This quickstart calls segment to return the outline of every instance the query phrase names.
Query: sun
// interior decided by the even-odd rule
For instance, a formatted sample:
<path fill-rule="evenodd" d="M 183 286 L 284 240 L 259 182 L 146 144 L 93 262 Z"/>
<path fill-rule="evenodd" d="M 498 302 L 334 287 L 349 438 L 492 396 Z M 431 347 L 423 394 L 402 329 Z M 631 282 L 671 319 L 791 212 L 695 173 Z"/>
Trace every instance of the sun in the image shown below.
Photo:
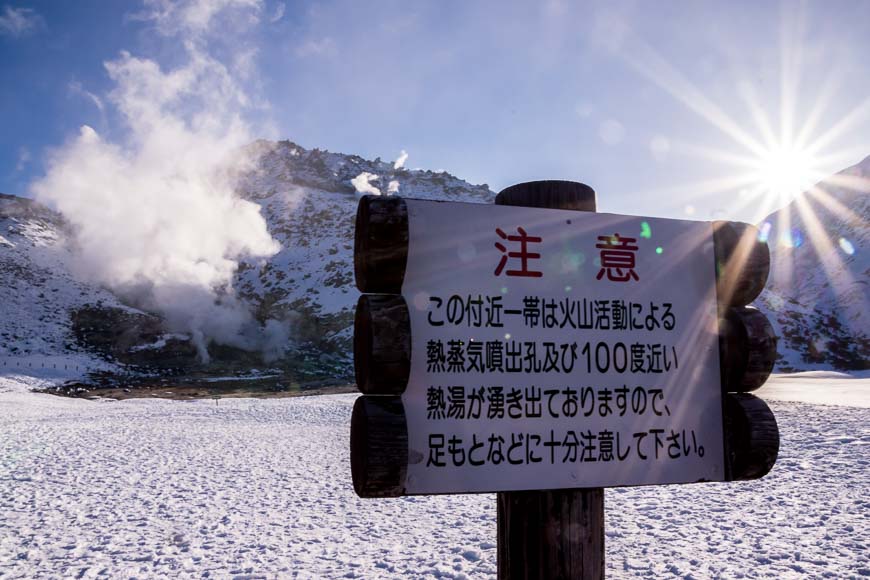
<path fill-rule="evenodd" d="M 753 179 L 758 185 L 758 189 L 761 194 L 775 198 L 781 204 L 788 203 L 800 194 L 811 189 L 821 176 L 817 161 L 812 154 L 791 144 L 783 144 L 769 148 L 760 153 L 754 161 L 754 172 Z"/>

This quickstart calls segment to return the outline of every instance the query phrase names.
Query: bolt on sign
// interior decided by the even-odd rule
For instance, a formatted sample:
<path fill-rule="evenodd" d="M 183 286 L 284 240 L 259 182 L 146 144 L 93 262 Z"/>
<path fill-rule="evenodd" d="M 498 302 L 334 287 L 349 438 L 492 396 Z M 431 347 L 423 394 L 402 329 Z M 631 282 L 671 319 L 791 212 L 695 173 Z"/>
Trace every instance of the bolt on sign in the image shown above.
<path fill-rule="evenodd" d="M 362 495 L 436 494 L 665 484 L 734 479 L 726 423 L 732 425 L 723 393 L 745 379 L 749 370 L 724 372 L 724 362 L 739 359 L 748 336 L 772 335 L 768 326 L 747 335 L 744 316 L 731 324 L 744 343 L 727 350 L 735 341 L 721 338 L 720 309 L 724 294 L 721 238 L 714 223 L 546 209 L 388 198 L 363 198 L 357 224 L 357 270 L 360 289 L 388 294 L 362 296 L 357 310 L 355 348 L 358 383 L 364 392 L 393 396 L 361 398 L 354 416 L 365 417 L 366 428 L 354 428 L 351 455 L 357 492 L 366 487 L 360 480 L 380 481 Z M 759 387 L 769 373 L 775 351 L 765 354 Z M 733 283 L 726 291 L 732 295 L 760 290 Z"/>

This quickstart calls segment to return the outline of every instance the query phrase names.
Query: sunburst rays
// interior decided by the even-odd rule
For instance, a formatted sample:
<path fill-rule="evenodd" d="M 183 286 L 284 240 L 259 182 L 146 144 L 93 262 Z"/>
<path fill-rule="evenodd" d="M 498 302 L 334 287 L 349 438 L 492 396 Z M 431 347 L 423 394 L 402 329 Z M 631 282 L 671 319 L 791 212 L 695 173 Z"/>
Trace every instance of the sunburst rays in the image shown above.
<path fill-rule="evenodd" d="M 810 246 L 817 254 L 828 277 L 844 276 L 843 259 L 857 251 L 853 243 L 826 229 L 815 210 L 822 207 L 838 218 L 852 223 L 862 219 L 830 193 L 832 188 L 867 188 L 870 184 L 858 177 L 838 175 L 828 179 L 833 167 L 843 166 L 868 152 L 854 149 L 835 149 L 838 139 L 870 119 L 870 97 L 861 99 L 845 114 L 833 122 L 824 122 L 846 75 L 833 65 L 819 86 L 815 87 L 816 97 L 802 115 L 799 100 L 807 95 L 802 77 L 805 68 L 804 49 L 807 20 L 802 10 L 784 10 L 781 19 L 779 101 L 775 111 L 765 109 L 749 74 L 736 82 L 738 96 L 748 114 L 732 115 L 653 48 L 636 37 L 619 52 L 630 67 L 661 88 L 728 138 L 731 143 L 730 149 L 672 141 L 672 151 L 721 166 L 725 175 L 691 183 L 684 183 L 647 192 L 673 201 L 696 202 L 700 196 L 719 199 L 730 194 L 730 210 L 745 214 L 748 209 L 754 223 L 759 223 L 769 214 L 794 202 L 792 211 L 779 211 L 776 224 L 763 224 L 762 237 L 770 236 L 769 243 L 790 247 L 786 252 L 804 251 Z M 789 279 L 791 272 L 780 272 Z"/>

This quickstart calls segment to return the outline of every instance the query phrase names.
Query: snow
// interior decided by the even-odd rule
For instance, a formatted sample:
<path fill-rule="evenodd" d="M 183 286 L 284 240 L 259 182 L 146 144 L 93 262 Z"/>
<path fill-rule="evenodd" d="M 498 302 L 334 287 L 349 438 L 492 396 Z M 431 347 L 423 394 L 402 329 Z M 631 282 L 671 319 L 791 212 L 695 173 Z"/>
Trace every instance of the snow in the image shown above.
<path fill-rule="evenodd" d="M 19 375 L 0 375 L 0 578 L 48 577 L 427 578 L 493 578 L 496 571 L 495 498 L 492 494 L 362 500 L 352 492 L 348 460 L 348 428 L 354 394 L 284 399 L 231 399 L 186 402 L 150 399 L 85 401 L 28 392 L 37 380 Z M 776 377 L 760 394 L 788 391 L 790 397 L 816 399 L 809 389 L 847 388 L 836 407 L 769 399 L 780 426 L 783 445 L 775 469 L 764 479 L 752 482 L 611 489 L 606 491 L 607 577 L 763 578 L 842 577 L 870 575 L 870 498 L 870 430 L 864 397 L 870 378 Z"/>
<path fill-rule="evenodd" d="M 756 304 L 768 317 L 780 337 L 778 370 L 802 369 L 859 368 L 868 355 L 868 339 L 870 295 L 867 290 L 870 253 L 866 252 L 870 236 L 870 156 L 860 163 L 840 172 L 767 217 L 760 225 L 771 252 L 771 271 L 765 289 Z"/>
<path fill-rule="evenodd" d="M 786 375 L 774 375 L 754 394 L 767 401 L 799 401 L 811 403 L 815 405 L 843 405 L 870 408 L 870 373 L 857 371 L 850 375 L 843 373 L 828 371 L 811 371 Z"/>

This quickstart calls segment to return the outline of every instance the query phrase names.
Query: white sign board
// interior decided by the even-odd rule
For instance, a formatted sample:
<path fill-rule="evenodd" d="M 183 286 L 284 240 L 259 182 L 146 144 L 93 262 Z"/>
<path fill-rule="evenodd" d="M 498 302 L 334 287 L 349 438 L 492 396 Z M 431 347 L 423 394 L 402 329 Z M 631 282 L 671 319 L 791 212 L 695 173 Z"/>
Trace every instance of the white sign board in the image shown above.
<path fill-rule="evenodd" d="M 454 493 L 677 483 L 724 479 L 723 446 L 713 239 L 711 223 L 556 210 L 409 200 L 409 251 L 403 289 L 411 316 L 412 354 L 409 384 L 402 398 L 408 423 L 409 457 L 405 490 L 409 494 Z"/>

